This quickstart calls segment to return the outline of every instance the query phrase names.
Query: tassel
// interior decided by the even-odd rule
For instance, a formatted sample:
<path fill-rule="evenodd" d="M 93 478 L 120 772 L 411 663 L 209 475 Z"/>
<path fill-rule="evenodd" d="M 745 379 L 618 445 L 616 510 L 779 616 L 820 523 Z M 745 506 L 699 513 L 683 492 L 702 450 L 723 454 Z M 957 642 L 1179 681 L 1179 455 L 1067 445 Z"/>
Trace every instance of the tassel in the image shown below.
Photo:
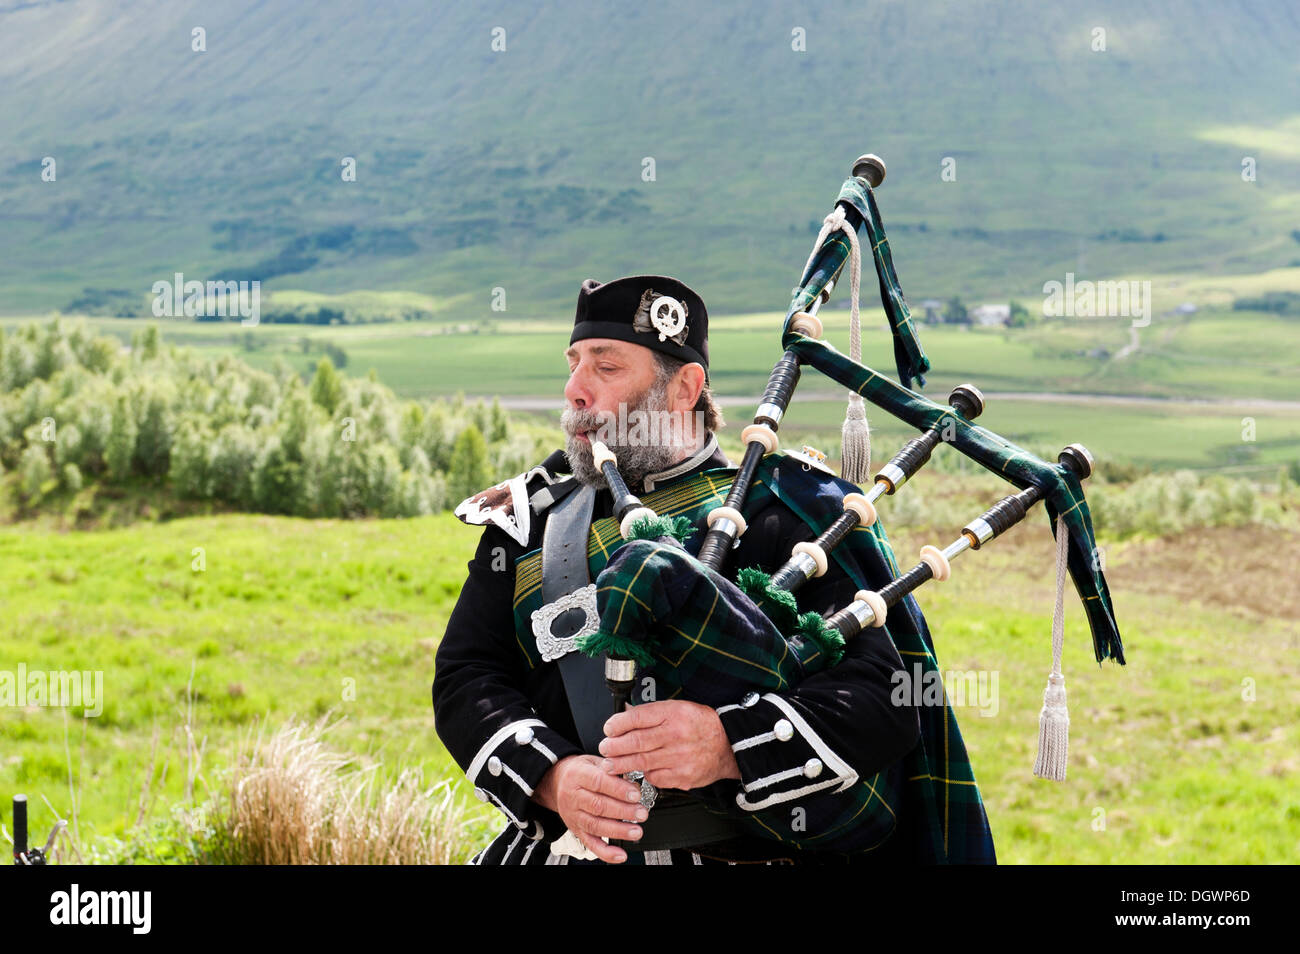
<path fill-rule="evenodd" d="M 860 395 L 850 394 L 846 415 L 842 431 L 841 477 L 855 485 L 865 485 L 870 476 L 870 433 L 865 411 L 864 401 Z"/>
<path fill-rule="evenodd" d="M 1038 753 L 1033 773 L 1038 777 L 1063 782 L 1066 777 L 1068 754 L 1068 737 L 1069 717 L 1063 675 L 1053 672 L 1049 677 L 1040 716 Z"/>
<path fill-rule="evenodd" d="M 1064 681 L 1061 671 L 1061 660 L 1063 648 L 1064 612 L 1064 587 L 1068 549 L 1068 531 L 1063 516 L 1058 516 L 1056 526 L 1057 548 L 1057 586 L 1053 625 L 1053 665 L 1048 680 L 1040 716 L 1038 752 L 1034 768 L 1035 776 L 1056 781 L 1065 781 L 1068 761 L 1068 732 L 1069 720 Z"/>
<path fill-rule="evenodd" d="M 843 207 L 838 205 L 826 216 L 804 271 L 806 276 L 817 253 L 828 236 L 843 230 L 850 244 L 850 337 L 849 358 L 856 363 L 861 363 L 861 322 L 859 310 L 861 259 L 860 247 L 856 231 L 848 221 Z M 870 478 L 870 435 L 863 399 L 859 394 L 851 393 L 842 430 L 841 478 L 862 486 Z"/>

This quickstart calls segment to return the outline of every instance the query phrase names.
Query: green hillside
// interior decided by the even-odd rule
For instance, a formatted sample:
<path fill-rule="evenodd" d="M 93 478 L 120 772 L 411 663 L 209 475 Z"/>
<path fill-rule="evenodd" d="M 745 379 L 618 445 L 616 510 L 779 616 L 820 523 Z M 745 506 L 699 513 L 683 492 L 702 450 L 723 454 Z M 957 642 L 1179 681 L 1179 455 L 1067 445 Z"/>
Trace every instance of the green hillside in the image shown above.
<path fill-rule="evenodd" d="M 1300 259 L 1300 143 L 1297 139 L 1300 17 L 1293 5 L 1258 2 L 947 3 L 936 0 L 821 4 L 797 11 L 776 0 L 741 5 L 615 3 L 594 13 L 585 5 L 389 3 L 373 9 L 332 0 L 307 6 L 243 1 L 212 6 L 119 1 L 11 4 L 0 11 L 0 311 L 43 311 L 81 300 L 142 303 L 152 284 L 179 270 L 191 277 L 262 279 L 270 289 L 398 289 L 427 296 L 452 318 L 489 318 L 492 288 L 506 288 L 508 314 L 522 319 L 564 313 L 583 278 L 653 271 L 682 276 L 721 314 L 780 308 L 853 156 L 867 149 L 885 156 L 891 172 L 880 194 L 905 289 L 917 297 L 1029 295 L 1065 273 L 1206 276 L 1286 266 Z M 356 159 L 356 182 L 342 180 L 343 158 Z M 1255 181 L 1242 181 L 1242 158 L 1254 160 Z M 42 181 L 45 156 L 55 160 L 55 181 Z M 205 29 L 203 52 L 192 50 L 194 28 Z M 645 158 L 654 158 L 654 181 L 642 178 Z M 956 179 L 940 178 L 947 157 Z"/>

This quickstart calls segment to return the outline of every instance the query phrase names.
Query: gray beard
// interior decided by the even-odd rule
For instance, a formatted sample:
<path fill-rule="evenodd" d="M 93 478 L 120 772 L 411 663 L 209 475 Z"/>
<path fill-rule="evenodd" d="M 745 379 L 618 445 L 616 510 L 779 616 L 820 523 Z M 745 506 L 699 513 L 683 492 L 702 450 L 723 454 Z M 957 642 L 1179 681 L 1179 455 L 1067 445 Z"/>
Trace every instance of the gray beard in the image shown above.
<path fill-rule="evenodd" d="M 609 439 L 605 443 L 616 456 L 618 469 L 633 494 L 643 491 L 645 477 L 668 469 L 684 457 L 680 437 L 676 432 L 669 440 L 631 445 L 616 444 L 614 428 L 610 427 Z M 567 409 L 563 412 L 561 423 L 566 435 L 566 454 L 574 477 L 582 484 L 599 488 L 608 486 L 603 473 L 594 466 L 591 444 L 578 438 L 578 434 L 596 430 L 606 419 L 593 412 Z M 628 410 L 629 417 L 634 409 L 650 413 L 667 411 L 666 381 L 657 381 Z"/>

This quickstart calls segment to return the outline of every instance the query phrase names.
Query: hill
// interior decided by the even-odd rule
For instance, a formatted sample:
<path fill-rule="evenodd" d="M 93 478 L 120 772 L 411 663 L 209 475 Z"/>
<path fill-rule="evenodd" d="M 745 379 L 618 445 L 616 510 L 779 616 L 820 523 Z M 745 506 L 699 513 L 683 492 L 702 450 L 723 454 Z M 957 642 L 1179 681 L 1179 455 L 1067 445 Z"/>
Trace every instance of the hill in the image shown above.
<path fill-rule="evenodd" d="M 780 308 L 852 157 L 868 149 L 886 156 L 891 171 L 880 195 L 905 287 L 914 297 L 1037 293 L 1044 280 L 1135 272 L 1230 273 L 1284 266 L 1296 261 L 1300 133 L 1298 119 L 1300 15 L 1294 5 L 1241 1 L 956 4 L 925 0 L 794 8 L 777 0 L 735 5 L 681 3 L 536 6 L 520 2 L 463 5 L 233 2 L 215 8 L 158 1 L 39 0 L 0 6 L 0 216 L 0 310 L 30 313 L 88 300 L 143 303 L 152 283 L 180 271 L 193 278 L 237 277 L 320 292 L 397 288 L 431 297 L 442 317 L 489 317 L 492 288 L 506 288 L 509 314 L 523 319 L 568 311 L 581 279 L 657 270 L 688 279 L 719 314 Z M 345 159 L 355 159 L 356 181 L 344 181 Z M 1243 159 L 1252 159 L 1254 181 L 1243 181 Z"/>

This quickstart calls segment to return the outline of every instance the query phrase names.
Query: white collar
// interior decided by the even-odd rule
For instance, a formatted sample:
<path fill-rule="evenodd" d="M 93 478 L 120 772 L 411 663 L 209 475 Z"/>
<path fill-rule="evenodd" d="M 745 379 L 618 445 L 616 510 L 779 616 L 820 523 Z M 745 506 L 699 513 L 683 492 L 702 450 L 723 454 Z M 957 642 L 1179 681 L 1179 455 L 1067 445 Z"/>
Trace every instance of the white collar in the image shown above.
<path fill-rule="evenodd" d="M 719 450 L 715 436 L 710 430 L 708 438 L 702 447 L 691 456 L 679 462 L 672 467 L 664 471 L 646 476 L 643 481 L 645 493 L 654 490 L 656 482 L 665 482 L 690 471 L 696 468 Z"/>

